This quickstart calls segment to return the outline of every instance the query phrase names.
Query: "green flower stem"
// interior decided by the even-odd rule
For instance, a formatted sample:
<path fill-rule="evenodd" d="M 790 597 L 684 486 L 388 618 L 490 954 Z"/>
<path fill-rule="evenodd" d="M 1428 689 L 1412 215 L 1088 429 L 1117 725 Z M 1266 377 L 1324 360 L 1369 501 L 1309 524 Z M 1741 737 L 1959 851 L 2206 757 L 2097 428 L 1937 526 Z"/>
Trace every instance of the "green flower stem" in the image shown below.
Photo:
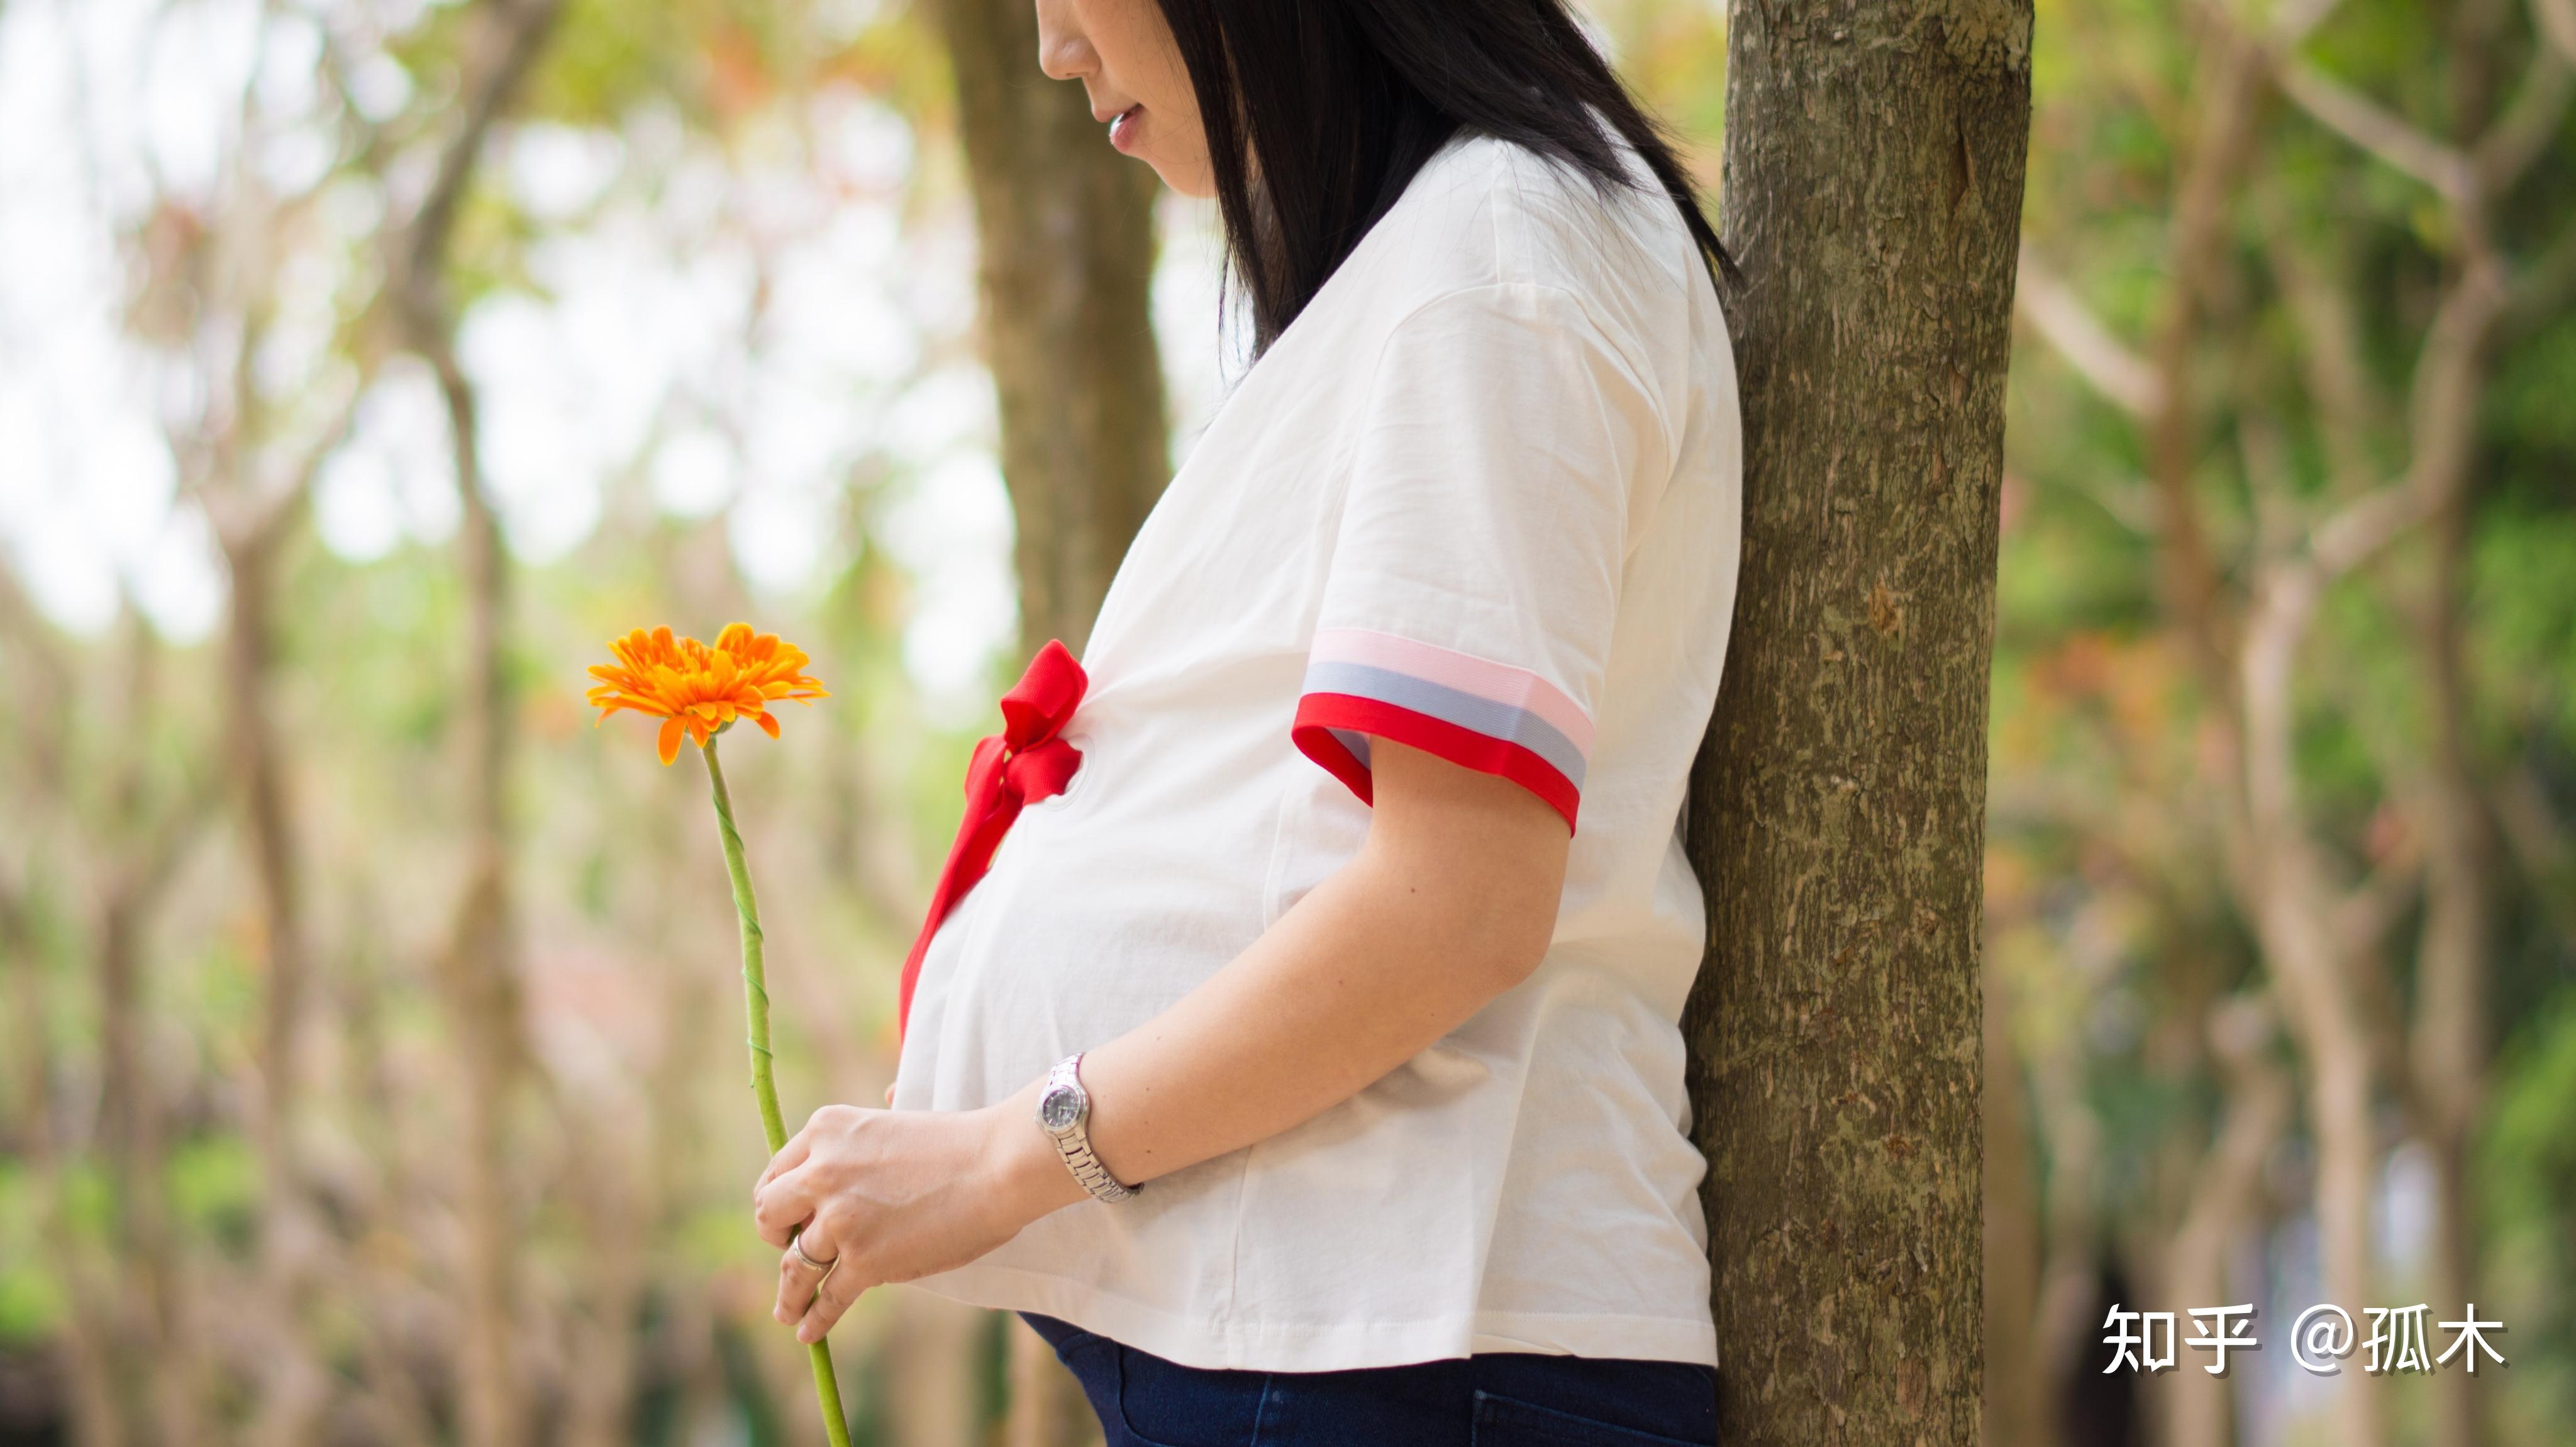
<path fill-rule="evenodd" d="M 774 1079 L 770 1043 L 769 1002 L 765 987 L 764 937 L 742 842 L 734 820 L 728 788 L 718 758 L 716 739 L 712 734 L 700 748 L 708 771 L 721 841 L 739 921 L 742 972 L 745 983 L 752 1085 L 769 1148 L 774 1156 L 786 1144 L 787 1136 Z M 827 1340 L 818 1340 L 808 1347 L 822 1417 L 831 1447 L 852 1447 Z"/>

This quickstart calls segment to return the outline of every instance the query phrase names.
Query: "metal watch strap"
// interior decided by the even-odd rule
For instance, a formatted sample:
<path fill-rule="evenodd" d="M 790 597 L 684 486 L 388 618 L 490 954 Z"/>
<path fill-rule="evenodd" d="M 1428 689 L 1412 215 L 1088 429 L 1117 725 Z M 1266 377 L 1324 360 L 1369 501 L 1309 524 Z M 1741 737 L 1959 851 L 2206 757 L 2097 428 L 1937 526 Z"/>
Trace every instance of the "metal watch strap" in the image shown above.
<path fill-rule="evenodd" d="M 1118 1182 L 1097 1157 L 1088 1139 L 1088 1094 L 1079 1079 L 1079 1064 L 1083 1057 L 1079 1052 L 1056 1065 L 1050 1073 L 1048 1090 L 1067 1085 L 1082 1093 L 1085 1105 L 1069 1127 L 1060 1132 L 1049 1132 L 1070 1172 L 1092 1197 L 1106 1203 L 1121 1202 L 1137 1194 L 1137 1189 Z"/>

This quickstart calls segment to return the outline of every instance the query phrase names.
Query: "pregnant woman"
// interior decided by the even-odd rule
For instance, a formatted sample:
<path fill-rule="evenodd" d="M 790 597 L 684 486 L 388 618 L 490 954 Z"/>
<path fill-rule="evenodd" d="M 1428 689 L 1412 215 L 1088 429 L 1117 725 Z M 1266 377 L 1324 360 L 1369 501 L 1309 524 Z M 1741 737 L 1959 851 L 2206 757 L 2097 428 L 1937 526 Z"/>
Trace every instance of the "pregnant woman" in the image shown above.
<path fill-rule="evenodd" d="M 1131 546 L 1080 663 L 1050 649 L 1005 705 L 1011 731 L 978 756 L 983 799 L 905 979 L 905 1039 L 890 1110 L 826 1106 L 772 1162 L 756 1187 L 757 1226 L 784 1254 L 777 1314 L 816 1341 L 867 1286 L 898 1281 L 1027 1316 L 1081 1380 L 1112 1444 L 1704 1444 L 1716 1441 L 1710 1283 L 1677 1020 L 1703 948 L 1703 902 L 1677 836 L 1688 768 L 1718 690 L 1739 552 L 1739 437 L 1735 374 L 1711 269 L 1724 260 L 1676 160 L 1558 0 L 1037 0 L 1044 72 L 1083 83 L 1110 144 L 1220 208 L 1258 353 Z"/>

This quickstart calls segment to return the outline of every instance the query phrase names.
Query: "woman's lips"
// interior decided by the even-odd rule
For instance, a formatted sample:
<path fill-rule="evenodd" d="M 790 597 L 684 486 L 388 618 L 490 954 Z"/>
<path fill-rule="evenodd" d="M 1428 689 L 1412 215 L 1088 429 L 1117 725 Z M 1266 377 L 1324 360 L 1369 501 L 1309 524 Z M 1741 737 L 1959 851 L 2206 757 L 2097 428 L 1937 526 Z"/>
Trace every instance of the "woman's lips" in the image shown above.
<path fill-rule="evenodd" d="M 1110 143 L 1123 154 L 1132 154 L 1134 141 L 1143 108 L 1140 104 L 1128 108 L 1112 118 L 1108 124 Z"/>

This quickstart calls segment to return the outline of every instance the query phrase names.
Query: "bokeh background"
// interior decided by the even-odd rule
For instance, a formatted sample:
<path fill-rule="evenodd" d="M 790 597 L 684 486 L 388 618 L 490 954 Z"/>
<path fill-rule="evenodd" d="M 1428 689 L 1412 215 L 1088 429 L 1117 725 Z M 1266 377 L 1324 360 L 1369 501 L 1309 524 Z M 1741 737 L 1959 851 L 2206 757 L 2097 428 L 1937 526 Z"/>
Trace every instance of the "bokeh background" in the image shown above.
<path fill-rule="evenodd" d="M 644 725 L 590 726 L 581 669 L 631 625 L 752 622 L 801 642 L 837 696 L 728 751 L 765 908 L 787 1113 L 878 1096 L 891 1072 L 893 977 L 951 826 L 962 756 L 1020 659 L 1013 516 L 978 330 L 978 237 L 939 32 L 903 0 L 572 0 L 478 144 L 467 146 L 485 0 L 0 0 L 0 1213 L 0 1443 L 761 1443 L 819 1440 L 803 1354 L 764 1311 L 774 1260 L 747 1229 L 746 1189 L 765 1157 L 745 1082 L 731 910 L 697 767 L 657 768 Z M 1987 919 L 1988 1439 L 1999 1447 L 2340 1443 L 2336 1383 L 2290 1364 L 2290 1317 L 2359 1279 L 2371 1305 L 2479 1306 L 2512 1366 L 2390 1383 L 2391 1443 L 2576 1443 L 2576 4 L 2561 0 L 2041 0 L 1995 667 Z M 1072 1441 L 1015 1325 L 900 1289 L 866 1299 L 835 1337 L 861 1442 L 931 1446 Z M 1176 462 L 1237 374 L 1208 209 L 1161 197 L 1152 307 Z M 1717 184 L 1726 25 L 1710 0 L 1596 0 L 1599 35 Z M 2102 1375 L 2102 1316 L 2253 1301 L 2265 1346 L 2228 1377 Z M 409 245 L 444 206 L 441 247 Z"/>

